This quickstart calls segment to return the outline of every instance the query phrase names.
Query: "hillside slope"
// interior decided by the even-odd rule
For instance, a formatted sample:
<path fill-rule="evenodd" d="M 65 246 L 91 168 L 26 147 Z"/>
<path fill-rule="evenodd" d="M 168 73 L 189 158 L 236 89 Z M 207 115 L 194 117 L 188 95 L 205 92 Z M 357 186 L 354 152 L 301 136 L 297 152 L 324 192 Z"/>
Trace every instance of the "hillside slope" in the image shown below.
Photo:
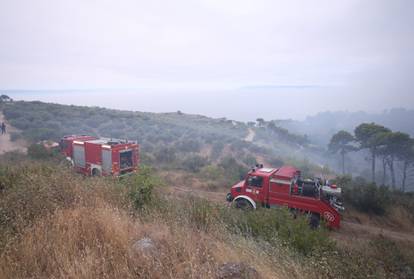
<path fill-rule="evenodd" d="M 205 158 L 210 162 L 218 163 L 227 157 L 235 158 L 237 162 L 249 168 L 257 161 L 275 166 L 292 159 L 290 155 L 295 153 L 299 156 L 303 151 L 308 150 L 306 144 L 301 141 L 302 137 L 291 134 L 287 131 L 275 128 L 271 130 L 264 127 L 250 126 L 245 123 L 222 118 L 216 119 L 198 115 L 185 114 L 180 112 L 172 113 L 155 113 L 124 111 L 93 107 L 70 106 L 38 102 L 28 102 L 19 101 L 3 105 L 3 113 L 10 123 L 22 131 L 21 137 L 31 142 L 36 142 L 40 140 L 58 140 L 65 134 L 87 134 L 108 137 L 134 139 L 140 143 L 143 156 L 143 162 L 154 165 L 185 165 L 185 161 L 202 161 L 201 157 Z M 318 164 L 313 164 L 304 160 L 305 155 L 301 157 L 296 164 L 303 164 L 305 169 L 315 169 L 320 173 L 322 169 Z"/>
<path fill-rule="evenodd" d="M 16 151 L 25 153 L 27 150 L 27 143 L 25 143 L 25 141 L 21 139 L 16 141 L 12 141 L 11 138 L 11 134 L 16 133 L 14 134 L 19 134 L 21 131 L 18 130 L 9 124 L 9 123 L 4 117 L 3 113 L 0 110 L 0 123 L 5 123 L 6 125 L 6 134 L 0 135 L 0 155 L 5 153 L 7 152 Z"/>

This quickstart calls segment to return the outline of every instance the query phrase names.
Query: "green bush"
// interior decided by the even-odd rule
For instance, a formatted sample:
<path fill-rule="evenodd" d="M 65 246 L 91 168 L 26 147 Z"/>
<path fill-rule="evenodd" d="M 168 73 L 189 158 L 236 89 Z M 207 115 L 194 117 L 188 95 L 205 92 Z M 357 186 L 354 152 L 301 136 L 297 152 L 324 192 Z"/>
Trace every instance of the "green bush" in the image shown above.
<path fill-rule="evenodd" d="M 336 179 L 336 183 L 343 188 L 343 196 L 345 204 L 349 204 L 353 206 L 360 211 L 372 214 L 381 215 L 385 214 L 387 210 L 391 204 L 391 200 L 392 194 L 388 188 L 384 186 L 376 186 L 375 184 L 366 182 L 364 179 L 360 178 L 353 179 L 348 176 L 344 176 Z"/>
<path fill-rule="evenodd" d="M 28 151 L 27 151 L 30 158 L 35 159 L 47 159 L 52 157 L 53 156 L 53 152 L 44 147 L 42 144 L 33 144 L 28 147 Z"/>
<path fill-rule="evenodd" d="M 215 181 L 223 177 L 224 177 L 225 174 L 224 169 L 216 165 L 211 164 L 211 165 L 204 166 L 200 172 L 200 176 L 205 179 Z"/>
<path fill-rule="evenodd" d="M 212 165 L 207 165 L 201 169 L 198 175 L 202 180 L 207 182 L 208 187 L 211 191 L 215 191 L 218 189 L 223 189 L 227 190 L 235 183 L 240 181 L 240 179 L 231 174 L 222 167 L 217 165 L 211 164 Z"/>
<path fill-rule="evenodd" d="M 182 162 L 183 167 L 187 170 L 191 171 L 192 172 L 199 172 L 201 168 L 202 168 L 208 164 L 208 159 L 205 157 L 204 157 L 197 155 L 192 155 L 188 157 Z"/>
<path fill-rule="evenodd" d="M 329 239 L 325 230 L 321 228 L 320 230 L 312 230 L 309 225 L 307 218 L 304 216 L 299 216 L 295 220 L 291 213 L 286 209 L 281 209 L 261 209 L 250 211 L 233 210 L 224 212 L 222 216 L 229 230 L 235 233 L 240 233 L 244 235 L 264 240 L 272 244 L 277 245 L 282 241 L 287 245 L 306 255 L 322 251 L 329 251 L 335 246 Z"/>
<path fill-rule="evenodd" d="M 140 168 L 138 172 L 132 175 L 125 178 L 123 182 L 128 188 L 128 195 L 137 209 L 141 209 L 146 206 L 150 205 L 155 199 L 154 194 L 154 187 L 162 184 L 160 179 L 154 175 L 151 168 L 143 165 Z"/>
<path fill-rule="evenodd" d="M 237 182 L 243 179 L 244 179 L 245 176 L 247 172 L 248 168 L 240 164 L 232 157 L 225 157 L 220 161 L 219 166 L 220 167 L 221 167 L 225 170 L 226 174 L 232 181 Z"/>

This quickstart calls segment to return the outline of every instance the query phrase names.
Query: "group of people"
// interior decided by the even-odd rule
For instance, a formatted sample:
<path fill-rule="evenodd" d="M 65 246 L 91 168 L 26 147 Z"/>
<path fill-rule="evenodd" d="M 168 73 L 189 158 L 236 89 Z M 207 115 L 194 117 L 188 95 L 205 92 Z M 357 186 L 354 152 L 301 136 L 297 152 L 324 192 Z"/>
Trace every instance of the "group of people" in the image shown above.
<path fill-rule="evenodd" d="M 6 133 L 6 126 L 4 122 L 2 122 L 1 125 L 1 133 L 2 135 Z"/>

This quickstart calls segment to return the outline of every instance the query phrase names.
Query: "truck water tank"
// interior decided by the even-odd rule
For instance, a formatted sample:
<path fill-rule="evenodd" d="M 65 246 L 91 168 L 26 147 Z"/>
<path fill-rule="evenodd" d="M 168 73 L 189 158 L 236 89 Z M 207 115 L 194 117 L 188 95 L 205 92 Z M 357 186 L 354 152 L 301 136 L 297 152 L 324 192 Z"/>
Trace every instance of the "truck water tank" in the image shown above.
<path fill-rule="evenodd" d="M 317 192 L 317 188 L 315 184 L 305 183 L 304 183 L 302 187 L 302 194 L 305 196 L 312 197 L 316 196 Z"/>

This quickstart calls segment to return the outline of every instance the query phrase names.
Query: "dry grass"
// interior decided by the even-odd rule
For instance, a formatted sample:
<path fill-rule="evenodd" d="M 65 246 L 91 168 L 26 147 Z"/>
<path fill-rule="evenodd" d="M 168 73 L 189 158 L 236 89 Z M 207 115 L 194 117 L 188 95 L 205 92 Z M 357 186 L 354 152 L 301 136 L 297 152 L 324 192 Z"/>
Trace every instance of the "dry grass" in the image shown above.
<path fill-rule="evenodd" d="M 375 215 L 371 215 L 366 213 L 360 212 L 352 208 L 348 208 L 345 214 L 345 220 L 357 223 L 366 225 L 391 230 L 401 231 L 405 232 L 410 233 L 414 232 L 414 225 L 411 213 L 405 208 L 399 205 L 395 205 L 389 209 L 386 215 L 381 216 Z"/>
<path fill-rule="evenodd" d="M 401 206 L 395 206 L 391 208 L 388 218 L 390 221 L 388 225 L 399 230 L 401 230 L 414 233 L 414 220 L 412 219 L 413 213 L 407 212 L 409 211 L 405 208 Z"/>
<path fill-rule="evenodd" d="M 39 220 L 32 226 L 23 231 L 21 237 L 9 243 L 0 258 L 0 278 L 155 278 L 214 278 L 219 265 L 226 262 L 246 262 L 260 272 L 262 278 L 302 278 L 300 269 L 293 273 L 287 272 L 286 264 L 288 257 L 282 262 L 277 263 L 265 253 L 261 254 L 255 243 L 246 239 L 236 238 L 227 243 L 203 232 L 183 227 L 168 225 L 159 220 L 142 223 L 133 218 L 123 210 L 119 210 L 106 204 L 102 204 L 96 207 L 80 207 L 58 210 L 53 214 Z M 133 243 L 145 237 L 149 237 L 154 241 L 156 249 L 150 253 L 144 253 L 133 249 Z M 292 267 L 296 266 L 293 261 L 289 261 Z"/>
<path fill-rule="evenodd" d="M 32 227 L 24 231 L 22 236 L 17 243 L 12 243 L 1 258 L 0 264 L 3 278 L 19 277 L 52 278 L 196 278 L 211 278 L 217 264 L 211 254 L 212 246 L 201 236 L 193 233 L 174 231 L 168 226 L 158 223 L 150 223 L 142 224 L 132 220 L 126 213 L 105 205 L 93 208 L 81 207 L 73 209 L 59 210 L 51 216 L 40 220 Z M 156 251 L 151 255 L 136 251 L 132 247 L 135 241 L 147 236 L 154 240 Z"/>
<path fill-rule="evenodd" d="M 304 257 L 277 240 L 269 242 L 260 239 L 231 232 L 220 219 L 220 207 L 203 200 L 183 199 L 155 200 L 167 203 L 154 205 L 154 209 L 133 209 L 124 185 L 111 179 L 99 178 L 84 178 L 60 167 L 56 168 L 48 164 L 27 163 L 8 166 L 6 173 L 0 164 L 0 278 L 215 278 L 218 267 L 227 262 L 242 262 L 256 269 L 262 278 L 365 278 L 367 274 L 375 274 L 379 278 L 391 278 L 410 273 L 404 269 L 414 265 L 406 260 L 413 256 L 407 244 L 380 239 L 373 244 L 367 241 L 361 243 L 359 249 L 353 253 L 354 245 L 347 248 L 345 252 L 333 250 L 330 254 Z M 146 237 L 152 239 L 155 248 L 146 253 L 133 248 L 136 241 Z"/>
<path fill-rule="evenodd" d="M 125 194 L 125 189 L 117 182 L 110 179 L 99 178 L 95 179 L 82 177 L 65 170 L 58 170 L 48 165 L 27 163 L 9 169 L 7 177 L 12 178 L 3 191 L 0 200 L 1 215 L 0 230 L 2 241 L 0 248 L 0 278 L 215 278 L 217 269 L 222 264 L 228 262 L 244 262 L 256 269 L 262 278 L 292 278 L 287 270 L 281 263 L 277 264 L 254 242 L 241 237 L 232 237 L 222 234 L 224 230 L 210 231 L 200 230 L 190 225 L 183 225 L 181 214 L 172 215 L 167 219 L 155 214 L 143 216 L 131 208 Z M 136 241 L 149 236 L 157 248 L 150 253 L 135 250 L 133 246 Z M 303 278 L 298 271 L 295 277 Z"/>

